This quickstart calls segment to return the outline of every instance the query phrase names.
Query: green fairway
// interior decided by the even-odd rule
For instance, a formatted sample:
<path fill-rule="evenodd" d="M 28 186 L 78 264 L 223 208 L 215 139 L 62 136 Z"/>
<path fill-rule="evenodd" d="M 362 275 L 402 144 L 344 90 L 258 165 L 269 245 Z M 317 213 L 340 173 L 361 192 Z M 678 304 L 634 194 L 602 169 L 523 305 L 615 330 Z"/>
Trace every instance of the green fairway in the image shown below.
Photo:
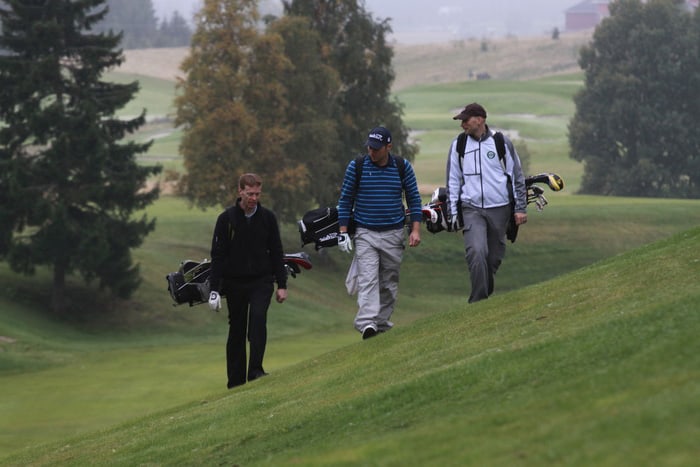
<path fill-rule="evenodd" d="M 212 391 L 205 399 L 194 393 L 188 403 L 107 430 L 20 452 L 7 460 L 10 465 L 104 464 L 117 465 L 165 464 L 180 465 L 222 464 L 241 465 L 549 465 L 692 465 L 697 454 L 700 366 L 700 317 L 696 308 L 700 295 L 695 281 L 700 271 L 700 227 L 561 277 L 470 306 L 460 305 L 436 310 L 427 317 L 371 340 L 343 346 L 337 350 L 280 370 L 276 375 L 232 391 Z"/>
<path fill-rule="evenodd" d="M 529 81 L 510 82 L 506 81 L 469 81 L 447 85 L 418 86 L 399 92 L 398 97 L 406 106 L 406 123 L 413 131 L 420 150 L 415 162 L 417 177 L 424 193 L 428 194 L 433 186 L 444 186 L 446 156 L 450 143 L 461 131 L 460 122 L 452 119 L 465 104 L 478 102 L 485 106 L 489 115 L 487 121 L 490 127 L 504 131 L 513 139 L 525 141 L 531 156 L 529 175 L 545 172 L 554 172 L 562 176 L 565 182 L 565 193 L 574 193 L 580 185 L 581 165 L 569 158 L 567 126 L 574 110 L 572 97 L 582 84 L 582 76 L 577 74 Z"/>
<path fill-rule="evenodd" d="M 351 257 L 333 249 L 316 252 L 310 244 L 302 249 L 296 224 L 281 225 L 285 252 L 307 251 L 314 267 L 289 280 L 289 300 L 271 306 L 265 368 L 272 376 L 229 392 L 225 388 L 226 313 L 213 313 L 206 305 L 174 307 L 167 292 L 165 274 L 176 270 L 183 259 L 208 259 L 213 225 L 221 208 L 194 209 L 182 198 L 165 194 L 145 212 L 157 220 L 156 229 L 133 254 L 144 281 L 130 301 L 116 301 L 75 277 L 68 280 L 68 299 L 75 314 L 70 318 L 47 315 L 50 274 L 45 268 L 32 277 L 19 276 L 0 264 L 0 465 L 289 465 L 692 465 L 698 454 L 700 384 L 698 347 L 700 288 L 696 285 L 700 266 L 700 200 L 621 198 L 576 195 L 583 167 L 568 157 L 567 123 L 574 112 L 572 97 L 582 84 L 582 76 L 577 74 L 524 81 L 476 81 L 401 89 L 397 96 L 405 105 L 405 119 L 421 149 L 414 163 L 423 195 L 444 184 L 446 150 L 460 128 L 451 116 L 468 102 L 479 101 L 489 110 L 489 124 L 525 140 L 531 156 L 530 173 L 557 172 L 566 181 L 563 192 L 544 192 L 550 203 L 542 213 L 532 208 L 515 244 L 509 244 L 492 299 L 467 307 L 469 288 L 461 236 L 423 231 L 421 247 L 405 250 L 394 330 L 364 343 L 352 326 L 356 300 L 345 292 L 344 279 Z M 140 161 L 182 172 L 182 160 L 177 151 L 181 132 L 171 127 L 173 82 L 137 77 L 143 83 L 139 99 L 124 109 L 124 115 L 137 115 L 144 106 L 153 118 L 133 139 L 155 142 Z M 125 83 L 136 77 L 115 75 Z"/>

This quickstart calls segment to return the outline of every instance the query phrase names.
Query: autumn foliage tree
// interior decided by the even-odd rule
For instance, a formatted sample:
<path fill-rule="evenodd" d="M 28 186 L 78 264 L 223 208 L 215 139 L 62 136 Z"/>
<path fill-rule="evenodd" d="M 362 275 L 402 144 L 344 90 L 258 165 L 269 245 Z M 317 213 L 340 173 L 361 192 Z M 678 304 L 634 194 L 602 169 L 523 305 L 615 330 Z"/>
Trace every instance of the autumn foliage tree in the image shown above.
<path fill-rule="evenodd" d="M 181 188 L 192 202 L 201 207 L 233 204 L 238 194 L 238 177 L 244 172 L 255 172 L 263 177 L 266 196 L 282 218 L 288 210 L 289 203 L 304 198 L 309 178 L 306 166 L 285 156 L 284 147 L 291 137 L 287 111 L 289 106 L 286 87 L 278 78 L 286 73 L 291 64 L 284 54 L 284 44 L 280 36 L 275 34 L 260 34 L 257 29 L 259 19 L 255 0 L 207 0 L 196 18 L 197 26 L 192 41 L 190 53 L 181 66 L 187 77 L 177 83 L 182 94 L 176 98 L 177 111 L 176 124 L 183 125 L 185 129 L 180 148 L 187 172 L 182 180 Z"/>
<path fill-rule="evenodd" d="M 375 22 L 356 0 L 297 2 L 285 3 L 285 15 L 280 18 L 267 18 L 267 25 L 262 25 L 254 0 L 206 0 L 198 16 L 189 57 L 181 64 L 186 77 L 178 83 L 180 94 L 176 100 L 177 114 L 176 123 L 185 129 L 181 145 L 186 171 L 180 187 L 192 202 L 201 207 L 231 203 L 236 199 L 238 174 L 253 170 L 264 178 L 266 201 L 282 220 L 292 221 L 312 205 L 335 203 L 346 164 L 364 150 L 363 146 L 368 130 L 379 125 L 390 127 L 394 136 L 394 152 L 412 160 L 417 149 L 409 141 L 407 128 L 401 123 L 401 105 L 390 97 L 390 88 L 394 77 L 391 65 L 392 51 L 384 39 L 389 29 L 387 22 Z"/>

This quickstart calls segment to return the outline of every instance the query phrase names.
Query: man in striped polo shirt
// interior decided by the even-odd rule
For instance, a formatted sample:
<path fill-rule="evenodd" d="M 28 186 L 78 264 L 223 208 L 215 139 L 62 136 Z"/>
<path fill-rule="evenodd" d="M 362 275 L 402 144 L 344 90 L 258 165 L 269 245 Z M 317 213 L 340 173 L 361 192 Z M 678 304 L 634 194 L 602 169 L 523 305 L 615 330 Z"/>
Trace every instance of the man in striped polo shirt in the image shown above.
<path fill-rule="evenodd" d="M 393 312 L 398 291 L 399 271 L 405 246 L 404 231 L 406 213 L 403 201 L 404 192 L 409 207 L 410 219 L 409 247 L 420 245 L 421 200 L 414 171 L 409 162 L 391 155 L 392 139 L 390 131 L 383 127 L 377 127 L 370 132 L 365 145 L 368 151 L 364 158 L 352 160 L 346 168 L 338 206 L 340 236 L 338 245 L 341 250 L 350 253 L 354 240 L 357 265 L 358 309 L 353 325 L 365 339 L 389 330 L 394 324 L 389 320 Z M 353 238 L 347 233 L 351 217 L 357 227 Z M 361 170 L 357 172 L 355 164 L 362 162 Z M 404 169 L 400 170 L 399 164 L 403 164 Z M 361 174 L 358 184 L 357 173 Z"/>

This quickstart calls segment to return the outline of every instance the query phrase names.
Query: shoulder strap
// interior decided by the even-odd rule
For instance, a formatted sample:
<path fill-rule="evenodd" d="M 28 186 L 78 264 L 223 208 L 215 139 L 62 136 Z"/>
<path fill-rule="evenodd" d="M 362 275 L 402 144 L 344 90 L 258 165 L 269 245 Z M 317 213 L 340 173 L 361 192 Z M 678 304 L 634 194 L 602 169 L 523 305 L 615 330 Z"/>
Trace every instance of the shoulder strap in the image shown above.
<path fill-rule="evenodd" d="M 362 176 L 362 169 L 366 155 L 355 157 L 355 193 L 359 188 L 360 180 Z M 395 159 L 399 174 L 403 187 L 405 180 L 405 169 L 406 163 L 404 157 L 399 156 L 390 155 Z"/>
<path fill-rule="evenodd" d="M 390 156 L 395 159 L 399 174 L 402 184 L 402 186 L 404 186 L 405 176 L 405 167 L 406 163 L 404 158 L 400 156 Z"/>
<path fill-rule="evenodd" d="M 500 132 L 495 132 L 493 136 L 495 143 L 498 155 L 503 171 L 507 178 L 507 185 L 509 197 L 511 203 L 511 207 L 514 208 L 514 195 L 511 176 L 507 172 L 505 160 L 505 152 L 506 152 L 504 135 Z"/>
<path fill-rule="evenodd" d="M 363 155 L 355 158 L 355 193 L 357 193 L 360 184 L 360 180 L 362 176 L 362 170 L 364 163 L 365 156 Z"/>
<path fill-rule="evenodd" d="M 503 165 L 504 164 L 506 151 L 504 137 L 501 132 L 495 132 L 493 136 L 495 143 L 499 159 Z"/>
<path fill-rule="evenodd" d="M 503 164 L 505 157 L 505 153 L 506 153 L 504 137 L 501 132 L 495 132 L 493 136 L 499 158 L 499 159 Z M 462 166 L 462 160 L 463 160 L 466 148 L 466 133 L 463 132 L 458 135 L 457 144 L 456 150 L 459 156 L 459 161 L 460 169 Z"/>
<path fill-rule="evenodd" d="M 467 134 L 463 132 L 458 135 L 457 141 L 457 145 L 456 150 L 457 150 L 460 170 L 461 173 L 463 164 L 462 162 L 465 154 Z"/>
<path fill-rule="evenodd" d="M 233 237 L 235 233 L 236 223 L 236 219 L 234 206 L 231 206 L 226 209 L 229 221 L 229 227 L 228 225 L 229 233 L 229 239 L 233 239 Z"/>

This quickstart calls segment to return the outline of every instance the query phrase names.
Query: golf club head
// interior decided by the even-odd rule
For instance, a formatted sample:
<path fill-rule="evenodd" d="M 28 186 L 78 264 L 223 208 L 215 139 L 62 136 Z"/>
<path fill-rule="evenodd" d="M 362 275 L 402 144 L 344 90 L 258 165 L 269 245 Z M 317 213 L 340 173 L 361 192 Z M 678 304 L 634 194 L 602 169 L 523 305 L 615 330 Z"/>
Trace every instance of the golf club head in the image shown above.
<path fill-rule="evenodd" d="M 564 187 L 564 183 L 562 178 L 558 175 L 553 173 L 549 173 L 548 176 L 548 181 L 547 183 L 550 188 L 554 191 L 559 191 L 563 189 Z"/>
<path fill-rule="evenodd" d="M 297 264 L 293 263 L 285 263 L 284 265 L 286 269 L 288 274 L 292 276 L 294 278 L 296 278 L 296 275 L 301 272 L 299 267 Z"/>
<path fill-rule="evenodd" d="M 532 193 L 533 195 L 538 196 L 543 194 L 544 192 L 544 190 L 540 187 L 536 185 L 533 185 L 528 188 L 532 191 Z"/>
<path fill-rule="evenodd" d="M 547 199 L 543 195 L 539 195 L 535 201 L 535 204 L 538 211 L 541 212 L 548 203 Z"/>
<path fill-rule="evenodd" d="M 536 183 L 543 183 L 547 184 L 552 191 L 559 191 L 563 189 L 564 183 L 562 179 L 559 175 L 552 173 L 542 173 L 537 175 L 531 176 L 526 178 L 525 182 L 527 187 L 532 187 Z"/>

